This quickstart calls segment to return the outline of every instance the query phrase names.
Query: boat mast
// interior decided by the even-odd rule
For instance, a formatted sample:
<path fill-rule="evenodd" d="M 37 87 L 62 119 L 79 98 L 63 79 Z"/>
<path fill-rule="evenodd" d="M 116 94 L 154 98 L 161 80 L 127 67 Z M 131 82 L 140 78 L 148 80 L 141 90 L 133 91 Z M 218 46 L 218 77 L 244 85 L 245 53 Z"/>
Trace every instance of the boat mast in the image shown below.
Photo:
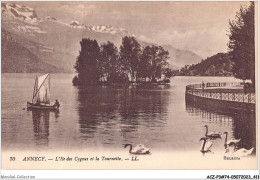
<path fill-rule="evenodd" d="M 36 88 L 37 84 L 38 81 L 36 80 L 38 79 L 37 74 L 36 77 L 34 87 L 33 95 L 32 100 L 32 102 L 33 104 L 33 100 L 35 96 L 35 91 L 37 87 Z"/>
<path fill-rule="evenodd" d="M 49 83 L 48 81 L 49 85 L 49 94 L 50 98 L 49 99 L 51 105 L 51 99 L 50 86 L 50 73 L 49 75 Z"/>

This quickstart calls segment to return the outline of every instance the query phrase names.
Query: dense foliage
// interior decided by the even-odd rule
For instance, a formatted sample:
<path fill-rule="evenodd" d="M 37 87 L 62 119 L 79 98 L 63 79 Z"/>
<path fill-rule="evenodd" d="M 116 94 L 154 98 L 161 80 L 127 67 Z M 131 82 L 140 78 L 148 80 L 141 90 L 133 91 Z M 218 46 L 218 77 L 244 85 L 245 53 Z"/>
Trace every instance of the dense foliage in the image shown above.
<path fill-rule="evenodd" d="M 236 13 L 235 20 L 230 21 L 229 24 L 229 41 L 228 46 L 230 51 L 231 59 L 234 63 L 233 69 L 232 70 L 235 77 L 245 80 L 247 79 L 251 79 L 254 85 L 255 81 L 255 35 L 254 12 L 254 2 L 251 2 L 250 6 L 248 7 L 241 7 L 239 11 Z"/>
<path fill-rule="evenodd" d="M 142 48 L 136 39 L 133 37 L 126 36 L 122 38 L 122 44 L 119 53 L 116 46 L 112 43 L 108 42 L 99 46 L 96 40 L 84 39 L 80 42 L 81 48 L 79 55 L 74 66 L 77 74 L 72 81 L 74 85 L 100 84 L 123 83 L 129 83 L 129 76 L 132 83 L 133 82 L 155 82 L 162 79 L 166 82 L 169 82 L 169 78 L 173 76 L 173 72 L 168 66 L 169 53 L 160 46 L 147 46 Z"/>
<path fill-rule="evenodd" d="M 140 60 L 141 48 L 140 44 L 137 41 L 134 37 L 128 37 L 126 36 L 122 38 L 122 44 L 120 47 L 120 62 L 123 64 L 122 69 L 129 72 L 131 76 L 131 81 L 134 81 L 134 78 L 138 78 L 136 76 L 137 73 Z"/>
<path fill-rule="evenodd" d="M 94 83 L 98 81 L 100 76 L 99 68 L 100 54 L 100 48 L 96 40 L 84 39 L 82 39 L 81 43 L 80 41 L 81 46 L 81 50 L 78 57 L 74 67 L 76 71 L 78 74 L 77 78 L 80 83 L 82 85 L 90 83 Z"/>
<path fill-rule="evenodd" d="M 155 79 L 161 79 L 162 73 L 165 76 L 166 68 L 164 68 L 168 66 L 167 59 L 169 59 L 169 55 L 168 51 L 166 51 L 160 46 L 146 46 L 143 51 L 142 56 L 141 54 L 141 59 L 139 67 L 139 76 L 143 78 L 148 78 L 153 82 L 157 80 Z M 167 76 L 169 76 L 169 73 L 167 73 L 166 72 Z M 167 68 L 168 70 L 170 69 L 168 68 Z"/>

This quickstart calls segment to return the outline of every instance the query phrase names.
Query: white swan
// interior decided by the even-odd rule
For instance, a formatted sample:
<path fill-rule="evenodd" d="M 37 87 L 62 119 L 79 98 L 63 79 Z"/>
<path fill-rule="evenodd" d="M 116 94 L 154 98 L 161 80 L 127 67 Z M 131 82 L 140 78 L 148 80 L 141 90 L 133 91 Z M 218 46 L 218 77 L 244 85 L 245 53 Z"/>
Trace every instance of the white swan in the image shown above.
<path fill-rule="evenodd" d="M 248 150 L 244 148 L 243 148 L 236 150 L 235 151 L 236 147 L 236 143 L 231 142 L 229 145 L 230 146 L 226 149 L 226 153 L 228 153 L 232 155 L 232 156 L 239 157 L 245 157 L 251 155 L 254 149 L 254 147 L 252 147 L 252 148 Z"/>
<path fill-rule="evenodd" d="M 150 154 L 150 148 L 146 148 L 144 145 L 140 144 L 136 145 L 133 149 L 132 146 L 132 144 L 125 144 L 125 146 L 123 147 L 127 148 L 125 147 L 130 146 L 129 153 L 132 154 L 140 155 L 143 154 Z"/>
<path fill-rule="evenodd" d="M 211 139 L 221 138 L 221 132 L 214 132 L 216 131 L 208 133 L 208 126 L 206 125 L 204 126 L 206 129 L 205 137 Z"/>
<path fill-rule="evenodd" d="M 223 134 L 226 134 L 224 146 L 225 146 L 226 149 L 227 147 L 227 146 L 231 144 L 231 143 L 235 143 L 235 144 L 239 143 L 241 139 L 237 139 L 233 138 L 228 141 L 227 140 L 228 132 L 224 132 Z"/>
<path fill-rule="evenodd" d="M 210 150 L 214 143 L 209 140 L 208 141 L 206 137 L 202 137 L 200 140 L 200 141 L 203 140 L 203 142 L 201 146 L 201 150 L 199 150 L 203 153 L 213 152 Z"/>

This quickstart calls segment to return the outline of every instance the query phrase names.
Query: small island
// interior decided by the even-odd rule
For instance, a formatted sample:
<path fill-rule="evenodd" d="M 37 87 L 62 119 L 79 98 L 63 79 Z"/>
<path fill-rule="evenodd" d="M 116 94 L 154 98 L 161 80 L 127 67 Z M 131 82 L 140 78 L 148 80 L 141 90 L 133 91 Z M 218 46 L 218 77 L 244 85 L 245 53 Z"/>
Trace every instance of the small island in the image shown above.
<path fill-rule="evenodd" d="M 115 45 L 109 41 L 99 46 L 96 40 L 92 40 L 84 37 L 80 43 L 81 48 L 74 67 L 77 74 L 72 81 L 74 86 L 97 85 L 129 85 L 133 84 L 136 85 L 159 84 L 170 84 L 170 79 L 173 75 L 173 70 L 169 68 L 169 64 L 167 61 L 169 58 L 169 52 L 163 49 L 163 47 L 154 45 L 150 46 L 142 47 L 134 37 L 130 36 L 126 36 L 122 38 L 122 44 L 119 51 Z"/>

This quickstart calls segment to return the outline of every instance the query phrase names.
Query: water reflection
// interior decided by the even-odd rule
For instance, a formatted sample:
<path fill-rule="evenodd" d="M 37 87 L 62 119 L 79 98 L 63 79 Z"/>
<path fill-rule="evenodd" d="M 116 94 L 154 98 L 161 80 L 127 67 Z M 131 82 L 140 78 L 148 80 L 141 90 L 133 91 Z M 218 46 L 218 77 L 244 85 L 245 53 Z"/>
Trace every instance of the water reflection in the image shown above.
<path fill-rule="evenodd" d="M 168 112 L 167 108 L 169 103 L 169 96 L 170 92 L 166 90 L 164 92 L 161 87 L 154 87 L 154 89 L 147 89 L 143 87 L 142 88 L 138 87 L 140 88 L 130 89 L 126 93 L 122 94 L 122 98 L 119 105 L 119 111 L 121 122 L 120 120 L 121 128 L 121 135 L 124 139 L 124 142 L 133 142 L 134 140 L 139 138 L 140 134 L 145 133 L 141 131 L 146 131 L 153 130 L 165 127 L 168 117 Z M 158 140 L 158 137 L 153 137 L 153 140 Z M 137 130 L 142 129 L 138 132 L 133 132 Z M 147 128 L 143 130 L 142 128 Z"/>
<path fill-rule="evenodd" d="M 170 91 L 161 88 L 161 87 L 149 89 L 142 87 L 136 87 L 132 88 L 124 87 L 90 87 L 79 88 L 78 95 L 79 107 L 78 105 L 79 123 L 79 127 L 84 139 L 91 143 L 99 143 L 104 146 L 114 144 L 122 145 L 122 143 L 134 143 L 144 136 L 148 136 L 153 131 L 157 128 L 163 128 L 167 122 L 167 116 L 168 114 L 167 109 Z M 151 135 L 150 138 L 157 139 Z"/>
<path fill-rule="evenodd" d="M 201 105 L 202 104 L 195 103 L 186 99 L 186 111 L 189 115 L 194 116 L 200 116 L 205 123 L 212 123 L 216 124 L 220 126 L 229 126 L 231 129 L 231 135 L 230 133 L 228 139 L 232 138 L 239 139 L 241 138 L 241 140 L 238 144 L 238 148 L 244 148 L 249 149 L 253 147 L 256 147 L 256 123 L 255 119 L 256 119 L 255 113 L 251 111 L 241 110 L 230 110 L 230 109 L 226 111 L 224 110 L 213 109 L 213 108 Z M 254 152 L 252 153 L 255 153 L 255 149 Z"/>
<path fill-rule="evenodd" d="M 218 112 L 209 111 L 204 109 L 198 108 L 200 107 L 195 107 L 186 102 L 186 111 L 189 115 L 194 116 L 200 116 L 202 118 L 202 122 L 205 123 L 220 124 L 222 126 L 227 126 L 232 127 L 233 123 L 233 118 L 227 114 L 223 113 L 224 114 L 221 114 Z"/>
<path fill-rule="evenodd" d="M 59 111 L 55 111 L 53 112 L 46 110 L 30 109 L 30 110 L 32 113 L 33 126 L 35 143 L 38 146 L 48 146 L 49 140 L 49 129 L 50 113 L 54 113 L 56 120 L 59 116 Z"/>

